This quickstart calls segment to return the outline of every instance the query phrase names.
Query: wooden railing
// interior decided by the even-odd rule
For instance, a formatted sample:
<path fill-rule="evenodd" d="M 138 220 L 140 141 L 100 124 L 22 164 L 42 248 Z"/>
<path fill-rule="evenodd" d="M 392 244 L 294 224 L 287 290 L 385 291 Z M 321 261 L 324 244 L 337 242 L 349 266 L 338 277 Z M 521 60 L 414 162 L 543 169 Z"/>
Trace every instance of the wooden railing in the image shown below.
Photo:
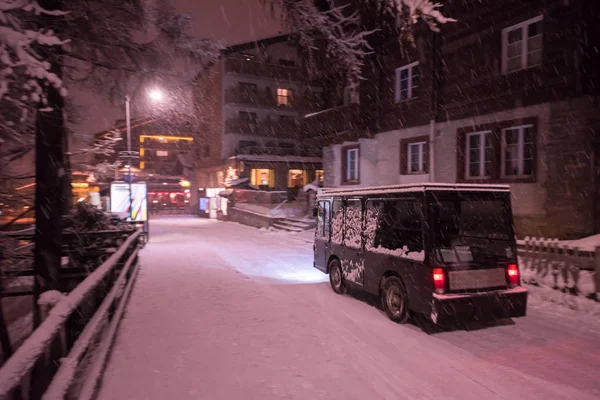
<path fill-rule="evenodd" d="M 279 65 L 266 62 L 247 60 L 240 58 L 228 57 L 225 62 L 225 68 L 226 72 L 253 76 L 258 76 L 268 78 L 276 78 L 282 80 L 298 81 L 304 79 L 304 74 L 300 68 Z"/>
<path fill-rule="evenodd" d="M 532 274 L 529 284 L 537 284 L 545 280 L 551 287 L 576 295 L 582 294 L 597 300 L 600 293 L 600 246 L 596 247 L 594 251 L 588 251 L 572 246 L 561 244 L 557 239 L 533 238 L 527 237 L 523 240 L 518 242 L 518 253 L 521 258 L 522 266 L 526 273 L 531 272 Z M 591 288 L 583 291 L 581 279 L 584 273 L 591 279 Z"/>
<path fill-rule="evenodd" d="M 102 373 L 138 269 L 138 253 L 142 245 L 142 230 L 137 230 L 132 233 L 113 254 L 71 291 L 65 295 L 58 292 L 47 292 L 41 295 L 39 302 L 43 321 L 6 362 L 0 369 L 0 399 L 16 399 L 29 398 L 33 400 L 44 399 L 92 399 L 96 394 L 99 378 Z"/>

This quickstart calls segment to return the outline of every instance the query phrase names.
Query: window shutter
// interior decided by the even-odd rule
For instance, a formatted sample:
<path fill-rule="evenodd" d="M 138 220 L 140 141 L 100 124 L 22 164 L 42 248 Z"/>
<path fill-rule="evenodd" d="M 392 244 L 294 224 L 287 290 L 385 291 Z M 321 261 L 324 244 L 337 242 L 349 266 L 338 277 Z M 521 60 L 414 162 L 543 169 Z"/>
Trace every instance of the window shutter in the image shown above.
<path fill-rule="evenodd" d="M 459 129 L 457 133 L 457 146 L 456 150 L 457 158 L 457 181 L 462 183 L 465 179 L 466 157 L 465 155 L 466 145 L 466 135 L 464 131 Z"/>
<path fill-rule="evenodd" d="M 430 144 L 427 140 L 423 146 L 423 172 L 425 173 L 429 173 L 429 152 L 430 152 L 429 148 Z"/>
<path fill-rule="evenodd" d="M 501 163 L 502 158 L 501 155 L 502 148 L 501 143 L 501 130 L 497 128 L 492 130 L 492 132 L 488 134 L 489 139 L 491 142 L 491 149 L 486 149 L 486 161 L 489 157 L 490 163 L 490 167 L 485 169 L 486 175 L 493 179 L 500 179 Z"/>
<path fill-rule="evenodd" d="M 408 166 L 407 168 L 408 160 L 408 144 L 409 143 L 404 140 L 400 140 L 400 175 L 407 175 L 408 171 Z"/>
<path fill-rule="evenodd" d="M 342 149 L 341 152 L 341 163 L 342 169 L 341 174 L 342 172 L 341 182 L 346 182 L 347 180 L 347 168 L 348 156 L 347 149 Z"/>
<path fill-rule="evenodd" d="M 533 163 L 531 176 L 535 179 L 536 175 L 537 157 L 537 119 L 535 119 L 529 122 L 533 123 L 533 129 L 526 129 L 524 135 L 524 139 L 525 143 L 529 142 L 532 143 Z"/>

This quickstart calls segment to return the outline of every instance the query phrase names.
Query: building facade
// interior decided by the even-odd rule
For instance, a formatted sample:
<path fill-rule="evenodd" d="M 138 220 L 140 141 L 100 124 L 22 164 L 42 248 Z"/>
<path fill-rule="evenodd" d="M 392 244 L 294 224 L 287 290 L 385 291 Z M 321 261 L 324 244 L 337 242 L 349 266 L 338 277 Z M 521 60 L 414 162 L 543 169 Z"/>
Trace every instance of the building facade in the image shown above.
<path fill-rule="evenodd" d="M 333 108 L 306 118 L 308 132 L 323 144 L 325 186 L 363 186 L 428 182 L 506 183 L 511 186 L 516 229 L 519 236 L 578 237 L 600 232 L 600 109 L 598 105 L 599 27 L 597 2 L 582 0 L 531 0 L 485 0 L 470 4 L 457 0 L 447 0 L 443 12 L 459 21 L 442 26 L 439 34 L 418 27 L 415 47 L 399 47 L 396 40 L 390 40 L 385 51 L 378 52 L 366 63 L 365 80 L 373 84 L 360 84 L 360 103 Z"/>
<path fill-rule="evenodd" d="M 131 151 L 140 154 L 132 158 L 130 166 L 128 157 L 123 155 L 127 149 L 126 126 L 119 120 L 113 130 L 119 132 L 121 139 L 114 148 L 114 154 L 108 157 L 101 154 L 95 156 L 95 162 L 114 162 L 120 159 L 121 167 L 114 177 L 106 177 L 101 185 L 105 196 L 108 192 L 110 182 L 114 180 L 128 180 L 130 167 L 134 182 L 147 182 L 148 206 L 151 211 L 162 209 L 187 209 L 195 200 L 192 195 L 191 182 L 194 177 L 194 159 L 196 152 L 196 146 L 194 126 L 186 116 L 169 115 L 167 116 L 131 120 Z M 109 135 L 111 131 L 96 133 L 95 138 L 100 139 L 105 135 Z"/>
<path fill-rule="evenodd" d="M 302 117 L 313 103 L 308 94 L 313 94 L 306 85 L 298 49 L 291 36 L 284 35 L 228 47 L 217 62 L 208 70 L 201 73 L 196 83 L 194 97 L 201 127 L 197 168 L 195 172 L 198 189 L 223 188 L 233 179 L 248 178 L 252 184 L 266 190 L 284 190 L 298 188 L 323 176 L 320 146 L 305 142 L 301 126 Z"/>

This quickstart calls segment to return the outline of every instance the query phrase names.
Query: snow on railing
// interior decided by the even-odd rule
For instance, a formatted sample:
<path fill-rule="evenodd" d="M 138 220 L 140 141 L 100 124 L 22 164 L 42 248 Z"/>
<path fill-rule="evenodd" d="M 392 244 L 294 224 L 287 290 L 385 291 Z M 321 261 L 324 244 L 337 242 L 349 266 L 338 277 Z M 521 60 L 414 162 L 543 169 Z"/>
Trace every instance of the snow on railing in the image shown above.
<path fill-rule="evenodd" d="M 0 399 L 8 398 L 32 369 L 37 361 L 41 358 L 65 325 L 68 319 L 73 313 L 93 292 L 122 261 L 123 257 L 132 244 L 137 243 L 142 230 L 138 230 L 128 237 L 121 247 L 68 294 L 59 300 L 49 312 L 45 319 L 6 362 L 0 369 Z M 70 360 L 73 355 L 78 356 L 82 353 L 78 350 L 81 346 L 79 338 L 66 360 Z M 127 268 L 124 268 L 119 280 L 115 283 L 108 297 L 114 292 L 122 292 L 122 283 L 119 289 L 119 284 L 123 275 Z M 97 323 L 93 316 L 80 336 L 87 339 L 88 326 Z M 136 249 L 126 262 L 130 264 L 137 254 Z M 104 301 L 98 310 L 101 310 L 105 303 Z M 72 378 L 73 374 L 65 373 Z"/>
<path fill-rule="evenodd" d="M 529 284 L 538 285 L 540 281 L 546 280 L 553 288 L 564 290 L 576 295 L 582 293 L 591 298 L 597 299 L 600 292 L 600 246 L 596 247 L 595 251 L 586 251 L 573 246 L 562 244 L 557 239 L 535 238 L 527 237 L 523 240 L 518 241 L 518 253 L 521 259 L 521 265 L 524 275 L 531 275 L 525 278 Z M 590 283 L 584 288 L 587 283 L 582 283 L 582 275 L 590 278 Z"/>

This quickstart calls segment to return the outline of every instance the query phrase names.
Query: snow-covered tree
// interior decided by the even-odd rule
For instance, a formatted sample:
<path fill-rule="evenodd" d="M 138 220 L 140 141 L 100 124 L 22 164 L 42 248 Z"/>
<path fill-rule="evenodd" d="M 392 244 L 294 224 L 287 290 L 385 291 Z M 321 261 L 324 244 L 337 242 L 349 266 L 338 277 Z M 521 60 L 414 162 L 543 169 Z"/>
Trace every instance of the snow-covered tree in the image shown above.
<path fill-rule="evenodd" d="M 68 41 L 57 36 L 53 30 L 39 26 L 35 21 L 44 15 L 64 16 L 64 12 L 43 10 L 35 0 L 0 0 L 0 158 L 9 157 L 9 161 L 20 156 L 25 149 L 30 150 L 32 146 L 33 132 L 32 128 L 36 109 L 40 104 L 43 109 L 47 100 L 44 87 L 49 85 L 55 87 L 65 96 L 66 91 L 60 78 L 50 70 L 50 64 L 43 54 L 46 49 L 61 46 Z M 6 178 L 7 169 L 0 168 L 0 179 Z"/>
<path fill-rule="evenodd" d="M 365 57 L 372 51 L 372 45 L 369 41 L 369 36 L 381 30 L 392 30 L 399 40 L 410 43 L 413 39 L 413 27 L 422 19 L 432 30 L 437 31 L 440 25 L 454 20 L 443 15 L 440 10 L 442 4 L 426 0 L 261 0 L 273 10 L 280 10 L 283 18 L 291 30 L 299 35 L 301 45 L 307 51 L 309 63 L 314 64 L 314 57 L 318 50 L 324 50 L 326 55 L 345 72 L 351 85 L 355 85 L 361 76 Z M 364 24 L 364 14 L 378 15 L 378 19 L 372 24 Z"/>

